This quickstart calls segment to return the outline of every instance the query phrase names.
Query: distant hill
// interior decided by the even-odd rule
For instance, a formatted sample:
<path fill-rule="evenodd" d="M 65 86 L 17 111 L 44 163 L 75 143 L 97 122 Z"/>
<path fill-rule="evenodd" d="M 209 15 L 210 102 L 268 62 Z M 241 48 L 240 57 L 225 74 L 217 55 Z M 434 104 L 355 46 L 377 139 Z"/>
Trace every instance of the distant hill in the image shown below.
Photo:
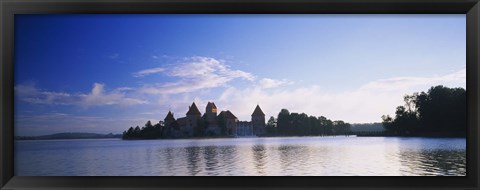
<path fill-rule="evenodd" d="M 384 127 L 383 127 L 382 123 L 367 123 L 363 124 L 352 124 L 351 127 L 351 131 L 354 132 L 374 132 L 385 131 Z"/>
<path fill-rule="evenodd" d="M 16 141 L 17 140 L 41 140 L 62 139 L 90 139 L 109 138 L 120 138 L 123 136 L 120 134 L 111 134 L 113 133 L 107 134 L 88 133 L 84 133 L 74 132 L 72 133 L 58 133 L 49 135 L 37 136 L 15 136 Z"/>

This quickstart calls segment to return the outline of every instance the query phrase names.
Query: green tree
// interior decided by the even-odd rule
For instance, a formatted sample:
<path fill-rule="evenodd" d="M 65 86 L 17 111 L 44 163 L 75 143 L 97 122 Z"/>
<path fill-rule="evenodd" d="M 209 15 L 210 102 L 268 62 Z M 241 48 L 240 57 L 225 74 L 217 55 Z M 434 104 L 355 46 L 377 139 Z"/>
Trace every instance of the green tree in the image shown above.
<path fill-rule="evenodd" d="M 310 129 L 311 127 L 308 119 L 308 115 L 304 113 L 302 113 L 298 115 L 299 119 L 298 117 L 298 135 L 303 136 L 309 135 L 310 133 Z"/>
<path fill-rule="evenodd" d="M 291 125 L 290 122 L 290 112 L 286 109 L 282 109 L 279 113 L 277 119 L 277 128 L 280 135 L 287 135 L 288 133 L 289 126 Z"/>
<path fill-rule="evenodd" d="M 351 125 L 341 120 L 338 120 L 333 122 L 335 134 L 342 135 L 348 135 L 350 133 L 351 129 Z"/>
<path fill-rule="evenodd" d="M 131 127 L 126 131 L 124 131 L 123 136 L 122 138 L 125 139 L 131 139 L 133 136 L 134 132 L 134 128 L 132 127 Z"/>
<path fill-rule="evenodd" d="M 321 128 L 320 121 L 318 120 L 319 119 L 313 116 L 310 116 L 309 118 L 311 126 L 311 129 L 310 134 L 313 135 L 321 135 Z"/>
<path fill-rule="evenodd" d="M 322 130 L 322 135 L 331 135 L 335 134 L 333 132 L 333 122 L 325 117 L 324 116 L 320 116 L 318 119 L 320 123 Z"/>
<path fill-rule="evenodd" d="M 150 120 L 149 119 L 145 125 L 145 127 L 149 128 L 147 127 L 153 127 L 153 126 Z"/>
<path fill-rule="evenodd" d="M 139 126 L 136 126 L 134 129 L 133 133 L 133 137 L 136 138 L 140 138 L 141 136 L 141 130 Z"/>
<path fill-rule="evenodd" d="M 440 85 L 432 87 L 426 92 L 416 93 L 404 97 L 405 106 L 397 106 L 394 119 L 388 115 L 382 117 L 384 127 L 390 134 L 399 135 L 415 135 L 466 136 L 466 91 L 461 88 L 449 88 Z"/>
<path fill-rule="evenodd" d="M 266 129 L 267 134 L 270 135 L 276 135 L 277 133 L 276 129 L 277 123 L 276 119 L 272 116 L 271 116 L 267 122 Z"/>
<path fill-rule="evenodd" d="M 154 138 L 162 138 L 163 131 L 164 127 L 163 128 L 162 122 L 160 122 L 158 123 L 153 126 L 154 130 L 153 129 L 154 133 Z"/>

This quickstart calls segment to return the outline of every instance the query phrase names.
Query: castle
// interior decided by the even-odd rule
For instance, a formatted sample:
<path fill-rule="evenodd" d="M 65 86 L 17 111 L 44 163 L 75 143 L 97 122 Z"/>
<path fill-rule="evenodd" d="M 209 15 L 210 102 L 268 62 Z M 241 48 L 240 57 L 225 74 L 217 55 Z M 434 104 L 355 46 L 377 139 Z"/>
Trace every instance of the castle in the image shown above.
<path fill-rule="evenodd" d="M 265 123 L 265 115 L 258 104 L 251 115 L 251 121 L 239 121 L 237 117 L 231 112 L 229 110 L 221 112 L 217 114 L 217 108 L 214 102 L 208 102 L 205 109 L 205 113 L 202 116 L 194 101 L 185 115 L 187 116 L 176 119 L 170 110 L 164 120 L 164 125 L 166 130 L 164 130 L 162 136 L 176 138 L 198 136 L 217 136 L 224 135 L 232 137 L 251 136 L 256 136 L 266 134 Z"/>

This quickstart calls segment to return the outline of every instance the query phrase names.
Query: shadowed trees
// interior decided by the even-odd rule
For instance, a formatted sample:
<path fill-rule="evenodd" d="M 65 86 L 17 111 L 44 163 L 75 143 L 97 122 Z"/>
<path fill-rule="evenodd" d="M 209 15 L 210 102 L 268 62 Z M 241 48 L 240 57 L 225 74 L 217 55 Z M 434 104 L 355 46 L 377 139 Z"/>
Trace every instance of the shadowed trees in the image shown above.
<path fill-rule="evenodd" d="M 347 135 L 351 133 L 351 125 L 340 120 L 338 121 L 332 121 L 323 116 L 317 117 L 308 115 L 304 113 L 291 113 L 286 109 L 282 109 L 279 113 L 277 118 L 271 116 L 268 120 L 266 126 L 266 132 L 265 136 L 310 136 L 343 135 Z M 123 139 L 153 139 L 164 138 L 171 135 L 171 130 L 169 130 L 164 125 L 162 121 L 154 125 L 149 121 L 142 127 L 136 126 L 135 128 L 131 127 L 127 130 L 123 132 Z M 211 136 L 211 134 L 206 134 L 208 123 L 206 119 L 203 117 L 198 120 L 197 126 L 194 130 L 194 136 L 196 137 Z M 221 134 L 225 135 L 226 131 L 225 118 L 219 118 L 220 124 Z M 171 127 L 178 128 L 178 122 L 172 122 Z"/>
<path fill-rule="evenodd" d="M 466 130 L 467 126 L 466 122 L 466 90 L 462 88 L 449 88 L 440 85 L 432 87 L 427 92 L 415 93 L 412 95 L 406 95 L 404 98 L 405 105 L 396 107 L 395 117 L 393 118 L 388 115 L 382 116 L 383 124 L 384 127 L 390 135 L 397 135 L 430 136 L 466 136 Z"/>
<path fill-rule="evenodd" d="M 147 121 L 147 123 L 141 128 L 138 126 L 134 127 L 136 128 L 131 127 L 126 131 L 123 132 L 123 139 L 153 139 L 160 138 L 162 134 L 163 127 L 161 123 L 158 123 L 154 125 L 152 125 L 151 121 Z"/>
<path fill-rule="evenodd" d="M 276 135 L 277 133 L 277 121 L 272 115 L 267 122 L 266 127 L 266 133 L 272 135 Z"/>
<path fill-rule="evenodd" d="M 289 134 L 291 132 L 290 129 L 291 128 L 290 113 L 287 109 L 282 109 L 278 115 L 277 120 L 278 134 L 281 135 Z"/>
<path fill-rule="evenodd" d="M 286 109 L 282 109 L 279 113 L 276 120 L 272 115 L 267 123 L 267 136 L 308 136 L 331 135 L 346 135 L 350 134 L 350 129 L 351 125 L 342 121 L 332 121 L 323 116 L 317 117 L 313 116 L 309 116 L 304 113 L 291 113 Z"/>
<path fill-rule="evenodd" d="M 340 120 L 338 121 L 334 121 L 333 123 L 333 127 L 335 131 L 334 133 L 338 135 L 346 135 L 350 133 L 351 131 L 351 125 L 348 123 L 344 123 L 346 122 Z"/>

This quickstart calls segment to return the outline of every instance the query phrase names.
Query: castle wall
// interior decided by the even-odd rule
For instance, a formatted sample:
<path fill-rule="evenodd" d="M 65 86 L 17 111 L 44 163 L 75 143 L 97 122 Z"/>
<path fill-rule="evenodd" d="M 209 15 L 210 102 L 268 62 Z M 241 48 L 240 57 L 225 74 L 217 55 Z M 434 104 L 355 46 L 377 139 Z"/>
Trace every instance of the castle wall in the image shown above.
<path fill-rule="evenodd" d="M 245 136 L 255 136 L 262 135 L 266 133 L 265 115 L 257 104 L 252 117 L 251 121 L 240 121 L 229 111 L 220 113 L 221 117 L 225 117 L 225 121 L 226 133 L 229 136 L 235 136 L 240 137 Z M 176 138 L 181 137 L 190 137 L 201 131 L 198 131 L 201 124 L 198 122 L 202 119 L 201 114 L 195 104 L 196 103 L 192 103 L 185 117 L 179 118 L 175 120 L 170 112 L 165 119 L 165 125 L 166 129 L 164 134 L 170 137 Z M 221 135 L 223 129 L 220 127 L 219 120 L 217 113 L 217 108 L 213 102 L 209 102 L 206 107 L 206 111 L 204 117 L 207 122 L 205 130 L 203 131 L 203 135 L 212 136 Z"/>
<path fill-rule="evenodd" d="M 188 115 L 186 118 L 186 123 L 184 128 L 182 129 L 183 135 L 188 136 L 193 136 L 194 132 L 194 128 L 195 130 L 198 126 L 198 121 L 200 118 L 200 116 L 194 115 Z"/>
<path fill-rule="evenodd" d="M 232 136 L 237 136 L 237 123 L 235 123 L 239 120 L 235 119 L 227 119 L 226 121 L 227 135 Z"/>
<path fill-rule="evenodd" d="M 252 122 L 241 121 L 236 123 L 236 135 L 237 137 L 248 136 L 255 136 L 254 129 Z"/>
<path fill-rule="evenodd" d="M 258 135 L 262 135 L 266 133 L 266 129 L 265 118 L 264 116 L 252 116 L 252 123 L 254 127 L 255 134 Z"/>

